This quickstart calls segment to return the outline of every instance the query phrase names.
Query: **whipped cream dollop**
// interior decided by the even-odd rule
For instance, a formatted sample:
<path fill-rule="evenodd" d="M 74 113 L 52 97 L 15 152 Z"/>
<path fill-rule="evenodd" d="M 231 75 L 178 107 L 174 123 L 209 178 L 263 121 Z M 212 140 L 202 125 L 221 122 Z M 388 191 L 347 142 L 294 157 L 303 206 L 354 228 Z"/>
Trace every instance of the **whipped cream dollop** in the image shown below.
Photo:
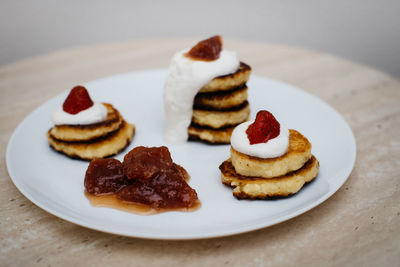
<path fill-rule="evenodd" d="M 231 145 L 235 150 L 244 154 L 256 157 L 263 158 L 273 158 L 281 156 L 286 153 L 289 145 L 289 130 L 284 126 L 280 123 L 280 132 L 278 136 L 274 138 L 269 140 L 265 143 L 260 143 L 251 145 L 246 132 L 249 126 L 254 121 L 249 121 L 243 123 L 239 125 L 233 130 L 231 138 Z"/>
<path fill-rule="evenodd" d="M 167 122 L 167 126 L 165 132 L 165 140 L 169 143 L 182 143 L 187 141 L 188 137 L 188 127 L 191 122 L 193 110 L 192 109 L 194 98 L 200 89 L 216 77 L 233 73 L 237 70 L 240 64 L 239 60 L 235 52 L 222 50 L 218 59 L 211 61 L 194 60 L 183 55 L 190 50 L 183 50 L 174 55 L 170 64 L 167 78 L 164 89 L 164 106 Z"/>
<path fill-rule="evenodd" d="M 97 123 L 106 120 L 108 112 L 106 107 L 101 103 L 94 103 L 90 108 L 86 109 L 75 114 L 71 114 L 64 111 L 62 105 L 55 110 L 52 115 L 52 120 L 55 125 L 85 125 Z"/>

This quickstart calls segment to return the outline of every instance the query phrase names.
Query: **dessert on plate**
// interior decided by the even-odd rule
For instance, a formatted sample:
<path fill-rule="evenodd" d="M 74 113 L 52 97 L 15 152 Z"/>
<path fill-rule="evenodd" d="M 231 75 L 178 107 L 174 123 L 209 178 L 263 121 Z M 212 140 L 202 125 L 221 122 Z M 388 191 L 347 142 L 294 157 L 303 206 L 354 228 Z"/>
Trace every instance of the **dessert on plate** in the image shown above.
<path fill-rule="evenodd" d="M 218 35 L 200 42 L 190 49 L 186 49 L 177 53 L 172 59 L 164 89 L 164 105 L 167 122 L 165 134 L 166 141 L 173 143 L 180 143 L 185 142 L 189 139 L 194 140 L 199 140 L 209 143 L 229 143 L 231 134 L 235 126 L 248 120 L 250 112 L 249 104 L 247 100 L 247 88 L 246 83 L 250 77 L 251 69 L 247 64 L 240 62 L 235 52 L 222 49 L 222 38 Z"/>
<path fill-rule="evenodd" d="M 288 130 L 284 125 L 280 124 L 270 112 L 264 110 L 258 112 L 254 122 L 246 122 L 241 124 L 234 129 L 231 139 L 231 157 L 220 165 L 222 182 L 227 185 L 233 187 L 233 195 L 239 199 L 266 199 L 272 197 L 285 197 L 297 193 L 304 185 L 317 177 L 319 168 L 319 162 L 311 153 L 311 144 L 306 137 L 297 131 L 292 129 Z"/>
<path fill-rule="evenodd" d="M 103 206 L 132 211 L 141 214 L 152 214 L 169 210 L 192 211 L 199 207 L 200 203 L 198 199 L 196 191 L 190 187 L 187 183 L 190 177 L 186 170 L 173 162 L 169 151 L 167 147 L 146 147 L 140 146 L 133 149 L 126 154 L 122 163 L 118 159 L 109 158 L 105 159 L 101 158 L 92 160 L 89 165 L 86 172 L 84 183 L 86 194 L 91 202 L 98 206 Z"/>
<path fill-rule="evenodd" d="M 125 121 L 116 108 L 107 103 L 94 103 L 90 97 L 85 87 L 81 86 L 76 86 L 70 92 L 63 105 L 59 106 L 52 115 L 52 120 L 55 125 L 47 132 L 47 137 L 50 145 L 53 149 L 66 155 L 72 158 L 78 158 L 86 160 L 90 160 L 94 158 L 101 158 L 113 155 L 124 149 L 131 141 L 135 132 L 135 126 Z"/>

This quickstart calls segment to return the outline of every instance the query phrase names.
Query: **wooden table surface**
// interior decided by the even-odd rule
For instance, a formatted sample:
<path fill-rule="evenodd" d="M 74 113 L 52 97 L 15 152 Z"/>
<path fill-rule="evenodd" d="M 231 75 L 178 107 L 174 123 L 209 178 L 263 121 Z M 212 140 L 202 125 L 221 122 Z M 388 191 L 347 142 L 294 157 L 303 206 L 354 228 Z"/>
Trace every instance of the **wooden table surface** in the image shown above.
<path fill-rule="evenodd" d="M 147 240 L 117 236 L 84 228 L 62 220 L 44 211 L 33 204 L 19 192 L 10 179 L 5 162 L 5 153 L 8 140 L 19 123 L 38 106 L 58 94 L 80 84 L 102 77 L 124 72 L 153 68 L 167 67 L 174 52 L 193 44 L 197 40 L 143 40 L 76 48 L 39 56 L 0 67 L 0 143 L 1 149 L 0 180 L 0 266 L 90 266 L 99 265 L 128 266 L 245 266 L 310 265 L 399 266 L 400 258 L 400 82 L 396 79 L 371 68 L 326 54 L 290 47 L 225 40 L 225 48 L 237 51 L 240 59 L 253 66 L 253 73 L 292 84 L 321 98 L 338 111 L 347 121 L 355 134 L 357 145 L 357 160 L 351 176 L 339 191 L 321 205 L 298 217 L 271 227 L 252 232 L 221 238 L 185 241 L 169 241 Z"/>

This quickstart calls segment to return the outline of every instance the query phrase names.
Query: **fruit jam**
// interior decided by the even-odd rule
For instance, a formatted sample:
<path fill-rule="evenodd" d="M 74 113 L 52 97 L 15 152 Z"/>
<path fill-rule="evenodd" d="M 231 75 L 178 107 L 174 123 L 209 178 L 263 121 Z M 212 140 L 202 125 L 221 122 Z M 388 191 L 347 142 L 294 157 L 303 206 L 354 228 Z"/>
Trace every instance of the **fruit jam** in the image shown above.
<path fill-rule="evenodd" d="M 192 211 L 200 207 L 200 202 L 198 199 L 196 191 L 189 186 L 187 182 L 189 175 L 184 168 L 174 163 L 171 158 L 169 151 L 167 147 L 157 147 L 149 148 L 141 146 L 135 148 L 126 154 L 122 163 L 114 158 L 101 159 L 95 159 L 91 161 L 86 172 L 84 183 L 87 197 L 94 206 L 103 206 L 126 210 L 141 214 L 152 214 L 171 210 L 188 211 Z"/>
<path fill-rule="evenodd" d="M 248 129 L 246 131 L 249 140 L 251 145 L 261 143 L 265 143 L 274 138 L 280 135 L 280 124 L 270 112 L 263 110 L 257 113 L 256 118 L 253 124 L 249 125 Z"/>

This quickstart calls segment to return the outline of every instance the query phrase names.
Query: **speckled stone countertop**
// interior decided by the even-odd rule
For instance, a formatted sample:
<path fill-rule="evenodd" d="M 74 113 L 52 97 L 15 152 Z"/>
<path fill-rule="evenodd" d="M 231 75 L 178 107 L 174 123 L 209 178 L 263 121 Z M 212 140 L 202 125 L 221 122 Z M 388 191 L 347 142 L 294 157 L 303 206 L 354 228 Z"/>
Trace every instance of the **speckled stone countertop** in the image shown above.
<path fill-rule="evenodd" d="M 1 161 L 0 170 L 0 266 L 89 266 L 100 265 L 123 266 L 250 266 L 307 265 L 398 266 L 400 259 L 400 82 L 394 78 L 373 69 L 329 55 L 290 47 L 234 41 L 225 41 L 227 48 L 239 51 L 241 59 L 252 66 L 255 74 L 262 75 L 294 85 L 317 96 L 335 108 L 347 121 L 355 134 L 357 145 L 357 159 L 352 174 L 344 185 L 331 198 L 305 214 L 271 227 L 243 234 L 221 238 L 185 241 L 170 241 L 148 240 L 118 236 L 87 229 L 62 220 L 44 211 L 25 198 L 12 183 L 6 168 L 5 153 L 8 140 L 19 123 L 33 110 L 47 100 L 75 85 L 102 77 L 124 72 L 152 68 L 167 67 L 174 52 L 192 44 L 196 40 L 144 40 L 77 48 L 43 55 L 0 67 L 0 116 L 1 120 L 0 129 Z"/>

